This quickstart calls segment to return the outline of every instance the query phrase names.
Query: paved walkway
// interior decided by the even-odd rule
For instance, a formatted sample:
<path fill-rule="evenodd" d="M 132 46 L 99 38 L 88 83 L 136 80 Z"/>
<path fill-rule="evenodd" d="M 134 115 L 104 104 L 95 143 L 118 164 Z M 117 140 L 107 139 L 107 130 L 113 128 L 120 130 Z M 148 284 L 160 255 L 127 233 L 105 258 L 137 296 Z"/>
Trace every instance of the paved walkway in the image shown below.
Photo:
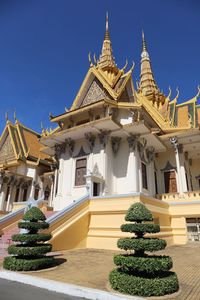
<path fill-rule="evenodd" d="M 96 289 L 107 290 L 108 276 L 110 271 L 115 267 L 112 259 L 113 255 L 116 251 L 89 249 L 80 249 L 82 250 L 64 251 L 61 259 L 66 261 L 54 269 L 37 272 L 28 272 L 28 274 L 36 276 L 55 280 L 82 286 L 94 288 Z M 172 256 L 174 263 L 174 269 L 178 276 L 181 289 L 181 293 L 176 297 L 170 297 L 169 300 L 200 300 L 200 243 L 192 243 L 182 246 L 172 246 L 167 248 L 159 253 Z M 162 296 L 158 299 L 162 300 Z"/>

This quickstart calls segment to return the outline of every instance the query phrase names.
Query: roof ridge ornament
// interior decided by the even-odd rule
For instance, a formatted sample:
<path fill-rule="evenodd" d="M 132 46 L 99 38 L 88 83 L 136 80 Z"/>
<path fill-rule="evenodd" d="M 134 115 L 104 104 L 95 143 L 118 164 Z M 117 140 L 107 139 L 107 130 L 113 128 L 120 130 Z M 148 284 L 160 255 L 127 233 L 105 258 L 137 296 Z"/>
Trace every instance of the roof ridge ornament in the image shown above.
<path fill-rule="evenodd" d="M 198 91 L 195 97 L 198 98 L 200 95 L 200 86 L 199 84 L 197 88 L 198 90 Z"/>
<path fill-rule="evenodd" d="M 178 99 L 180 93 L 179 88 L 179 87 L 176 88 L 177 94 L 175 98 L 176 99 Z"/>

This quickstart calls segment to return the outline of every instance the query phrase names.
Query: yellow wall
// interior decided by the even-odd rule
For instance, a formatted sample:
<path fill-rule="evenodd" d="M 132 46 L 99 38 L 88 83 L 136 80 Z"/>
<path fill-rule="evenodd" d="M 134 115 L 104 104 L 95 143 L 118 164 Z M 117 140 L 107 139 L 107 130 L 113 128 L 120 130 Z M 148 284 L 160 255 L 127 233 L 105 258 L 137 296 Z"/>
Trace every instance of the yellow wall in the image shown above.
<path fill-rule="evenodd" d="M 120 227 L 125 222 L 124 218 L 128 208 L 134 203 L 140 201 L 144 203 L 152 212 L 156 221 L 159 221 L 161 228 L 161 232 L 155 236 L 166 239 L 169 246 L 174 243 L 173 231 L 171 227 L 171 218 L 169 214 L 169 205 L 162 201 L 152 198 L 142 197 L 144 196 L 136 197 L 130 196 L 128 197 L 95 199 L 89 200 L 79 206 L 69 213 L 67 213 L 49 228 L 47 232 L 52 232 L 53 237 L 51 241 L 54 250 L 58 250 L 80 248 L 95 248 L 116 250 L 118 246 L 116 246 L 118 238 L 128 236 L 129 234 L 121 232 Z"/>

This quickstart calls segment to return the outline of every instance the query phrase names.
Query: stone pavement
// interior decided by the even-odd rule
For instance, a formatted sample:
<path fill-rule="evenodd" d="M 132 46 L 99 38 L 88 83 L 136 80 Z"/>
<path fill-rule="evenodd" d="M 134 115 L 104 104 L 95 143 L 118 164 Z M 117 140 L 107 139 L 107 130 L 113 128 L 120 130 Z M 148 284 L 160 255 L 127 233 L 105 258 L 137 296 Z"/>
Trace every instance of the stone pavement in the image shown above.
<path fill-rule="evenodd" d="M 60 258 L 61 262 L 65 262 L 55 268 L 47 270 L 35 272 L 27 272 L 26 274 L 64 282 L 107 291 L 108 289 L 108 276 L 110 271 L 115 267 L 113 261 L 113 254 L 117 252 L 117 251 L 90 249 L 77 250 L 63 251 L 63 254 Z M 200 300 L 200 243 L 196 242 L 181 246 L 172 246 L 167 248 L 159 253 L 172 256 L 174 263 L 174 269 L 178 276 L 181 289 L 181 293 L 176 296 L 178 297 L 168 296 L 168 299 L 173 300 Z M 162 300 L 163 296 L 158 298 Z"/>

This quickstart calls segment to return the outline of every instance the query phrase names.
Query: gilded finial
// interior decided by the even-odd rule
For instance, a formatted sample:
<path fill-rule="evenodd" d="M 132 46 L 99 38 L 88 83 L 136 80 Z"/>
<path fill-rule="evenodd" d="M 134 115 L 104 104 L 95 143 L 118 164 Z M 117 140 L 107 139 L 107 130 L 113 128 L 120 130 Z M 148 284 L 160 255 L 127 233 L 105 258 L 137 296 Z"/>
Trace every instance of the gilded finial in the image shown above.
<path fill-rule="evenodd" d="M 49 113 L 49 118 L 52 119 L 53 117 L 52 112 Z"/>
<path fill-rule="evenodd" d="M 109 30 L 109 24 L 108 15 L 108 11 L 106 14 L 106 28 L 105 39 L 109 39 L 108 40 L 110 39 Z"/>
<path fill-rule="evenodd" d="M 65 112 L 66 112 L 70 111 L 66 108 L 68 107 L 65 107 Z"/>
<path fill-rule="evenodd" d="M 147 50 L 145 38 L 143 28 L 142 30 L 142 50 L 145 51 Z"/>

